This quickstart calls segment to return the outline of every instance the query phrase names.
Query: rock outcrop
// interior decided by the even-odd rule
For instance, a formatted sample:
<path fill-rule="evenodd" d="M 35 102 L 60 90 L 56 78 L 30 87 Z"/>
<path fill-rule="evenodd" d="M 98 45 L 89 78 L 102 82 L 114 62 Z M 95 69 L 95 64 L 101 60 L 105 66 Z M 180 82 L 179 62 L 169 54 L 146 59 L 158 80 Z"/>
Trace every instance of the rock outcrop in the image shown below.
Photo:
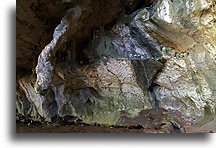
<path fill-rule="evenodd" d="M 29 61 L 37 63 L 37 65 L 35 73 L 17 74 L 17 111 L 23 115 L 39 121 L 43 120 L 53 122 L 65 117 L 76 117 L 87 123 L 93 124 L 95 123 L 109 125 L 122 124 L 134 126 L 142 124 L 133 119 L 144 120 L 145 116 L 143 113 L 149 114 L 156 114 L 161 111 L 156 108 L 163 108 L 169 110 L 181 112 L 182 118 L 191 122 L 204 116 L 215 116 L 215 56 L 215 16 L 214 12 L 215 8 L 215 3 L 211 0 L 193 0 L 189 1 L 183 0 L 140 1 L 138 0 L 94 1 L 90 0 L 84 1 L 80 0 L 76 1 L 66 1 L 59 9 L 59 12 L 56 18 L 63 17 L 60 23 L 53 31 L 53 40 L 48 32 L 40 34 L 37 39 L 33 37 L 28 46 L 31 52 L 21 56 L 28 56 L 35 50 L 31 46 L 42 38 L 48 44 L 40 47 L 42 49 L 41 54 L 37 50 L 38 62 L 33 58 Z M 171 119 L 172 114 L 161 109 L 165 113 L 158 120 L 158 125 L 167 118 Z M 18 55 L 18 68 L 22 69 L 24 63 L 20 61 L 25 59 Z M 71 7 L 65 13 L 64 18 L 62 8 Z M 182 125 L 177 127 L 179 132 L 183 132 Z M 166 122 L 170 125 L 177 124 L 176 120 L 172 122 Z M 36 65 L 27 64 L 31 69 Z M 146 120 L 144 124 L 152 124 Z M 175 132 L 173 127 L 169 132 Z M 23 51 L 19 52 L 19 47 L 17 51 L 20 55 Z M 23 17 L 18 14 L 19 20 Z M 54 7 L 50 7 L 51 13 Z M 37 30 L 45 30 L 43 27 Z M 27 39 L 19 43 L 23 44 Z"/>
<path fill-rule="evenodd" d="M 37 80 L 39 80 L 43 83 L 36 84 L 36 91 L 33 91 L 33 86 L 28 86 L 30 82 L 26 81 L 23 83 L 28 89 L 26 93 L 33 93 L 34 95 L 27 98 L 33 101 L 35 106 L 40 112 L 39 114 L 49 121 L 51 121 L 52 117 L 58 116 L 62 117 L 70 115 L 71 116 L 76 116 L 88 123 L 113 124 L 117 121 L 122 114 L 128 114 L 128 116 L 133 117 L 137 115 L 142 110 L 154 107 L 154 103 L 148 90 L 156 74 L 163 66 L 163 64 L 153 57 L 157 55 L 151 54 L 150 49 L 155 50 L 156 53 L 160 53 L 156 47 L 160 47 L 154 42 L 149 42 L 144 45 L 141 40 L 137 40 L 139 36 L 131 33 L 136 33 L 135 31 L 131 32 L 129 27 L 127 27 L 122 21 L 120 24 L 116 25 L 109 31 L 105 33 L 104 30 L 96 30 L 99 32 L 99 36 L 93 38 L 89 46 L 86 47 L 83 51 L 83 56 L 80 61 L 87 61 L 83 65 L 79 63 L 76 68 L 71 67 L 74 63 L 67 60 L 55 64 L 55 71 L 52 64 L 48 54 L 46 53 L 50 45 L 44 49 L 38 60 L 39 64 L 37 71 Z M 38 85 L 44 89 L 38 91 Z M 56 110 L 53 110 L 54 104 L 56 104 Z M 151 47 L 153 43 L 158 46 Z M 118 33 L 114 32 L 118 29 Z M 42 79 L 41 77 L 48 76 Z M 45 66 L 41 68 L 40 65 Z M 48 79 L 50 83 L 47 82 Z"/>
<path fill-rule="evenodd" d="M 215 72 L 215 21 L 215 5 L 214 1 L 202 0 L 184 1 L 168 0 L 164 0 L 157 3 L 150 9 L 144 9 L 138 13 L 138 14 L 135 18 L 134 24 L 144 32 L 146 31 L 160 43 L 164 58 L 166 62 L 162 71 L 158 75 L 155 81 L 157 85 L 154 92 L 160 103 L 161 108 L 181 110 L 187 117 L 192 117 L 196 118 L 197 116 L 212 115 L 215 113 L 215 79 L 216 81 Z"/>

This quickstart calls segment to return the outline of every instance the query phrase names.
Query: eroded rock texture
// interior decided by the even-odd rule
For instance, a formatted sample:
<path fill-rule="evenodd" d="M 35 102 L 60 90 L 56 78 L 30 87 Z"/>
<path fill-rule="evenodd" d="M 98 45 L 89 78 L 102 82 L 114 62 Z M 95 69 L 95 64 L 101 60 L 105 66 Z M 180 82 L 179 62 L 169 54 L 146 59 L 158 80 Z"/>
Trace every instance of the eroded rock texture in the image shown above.
<path fill-rule="evenodd" d="M 215 35 L 215 12 L 214 1 L 203 0 L 185 1 L 177 1 L 163 0 L 154 5 L 152 9 L 144 9 L 136 16 L 135 21 L 136 26 L 142 30 L 148 32 L 162 45 L 163 55 L 166 60 L 163 70 L 159 73 L 155 82 L 155 83 L 160 86 L 155 89 L 155 93 L 160 103 L 161 107 L 168 109 L 174 109 L 181 110 L 186 116 L 190 117 L 203 116 L 207 114 L 214 114 L 215 110 Z"/>
<path fill-rule="evenodd" d="M 60 22 L 53 31 L 53 39 L 50 38 L 50 32 L 44 35 L 40 34 L 37 39 L 32 38 L 31 45 L 28 46 L 30 53 L 36 52 L 31 46 L 42 37 L 47 45 L 40 46 L 41 54 L 37 50 L 38 61 L 30 60 L 38 63 L 29 67 L 34 69 L 36 65 L 36 74 L 18 74 L 17 85 L 17 109 L 19 113 L 37 120 L 55 121 L 61 118 L 68 117 L 76 117 L 82 120 L 86 123 L 96 123 L 108 125 L 117 125 L 132 124 L 129 126 L 135 126 L 141 124 L 132 119 L 141 118 L 140 122 L 146 117 L 140 115 L 149 109 L 153 114 L 157 114 L 157 109 L 154 113 L 154 108 L 164 108 L 170 110 L 177 110 L 182 113 L 182 117 L 189 121 L 193 121 L 203 116 L 215 116 L 215 38 L 214 34 L 215 20 L 215 13 L 214 15 L 215 3 L 211 0 L 190 0 L 192 1 L 180 0 L 142 1 L 137 0 L 93 1 L 89 0 L 85 1 L 75 1 L 71 0 L 60 5 L 58 15 L 54 15 Z M 165 119 L 170 126 L 178 121 L 168 122 L 167 118 L 174 114 L 165 113 L 162 118 L 158 119 L 156 124 L 160 125 Z M 18 55 L 18 67 L 22 68 L 24 58 Z M 59 18 L 62 14 L 62 6 L 69 7 L 60 20 Z M 52 12 L 53 8 L 49 2 L 46 8 Z M 22 10 L 28 12 L 29 6 Z M 184 132 L 179 125 L 179 132 Z M 169 132 L 174 132 L 175 129 L 169 129 Z M 44 28 L 38 28 L 38 30 L 44 31 Z M 18 21 L 22 18 L 20 13 Z M 122 120 L 124 116 L 128 121 Z M 32 14 L 37 11 L 31 10 Z M 26 39 L 21 41 L 20 42 L 28 41 Z"/>

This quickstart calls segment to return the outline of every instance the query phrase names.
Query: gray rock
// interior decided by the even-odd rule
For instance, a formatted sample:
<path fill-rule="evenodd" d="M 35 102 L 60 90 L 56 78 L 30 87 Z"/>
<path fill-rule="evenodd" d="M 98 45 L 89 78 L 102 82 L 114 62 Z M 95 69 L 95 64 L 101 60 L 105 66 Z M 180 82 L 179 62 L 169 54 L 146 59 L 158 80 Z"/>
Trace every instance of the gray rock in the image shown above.
<path fill-rule="evenodd" d="M 115 13 L 109 16 L 103 12 L 98 18 L 103 18 L 107 15 L 107 20 L 99 19 L 95 21 L 95 12 L 92 12 L 92 8 L 97 8 L 97 3 L 88 3 L 74 7 L 68 11 L 53 33 L 53 40 L 44 48 L 39 56 L 36 71 L 37 77 L 35 85 L 33 85 L 35 81 L 33 74 L 25 74 L 18 79 L 19 90 L 17 90 L 17 109 L 20 114 L 31 117 L 36 119 L 43 118 L 47 121 L 52 121 L 53 118 L 60 117 L 77 117 L 85 122 L 92 124 L 96 122 L 100 124 L 113 125 L 123 116 L 133 119 L 137 117 L 140 111 L 157 107 L 155 104 L 162 108 L 181 111 L 186 118 L 196 118 L 203 116 L 215 115 L 215 48 L 214 26 L 215 18 L 213 1 L 205 0 L 177 1 L 179 0 L 164 0 L 155 2 L 152 7 L 144 8 L 129 15 L 120 17 L 114 25 L 107 29 L 102 29 L 104 24 L 108 24 L 118 17 L 122 9 L 119 8 L 120 0 L 109 5 L 116 6 Z M 59 53 L 60 57 L 56 57 L 56 52 L 63 52 L 67 53 L 66 61 Z M 91 35 L 92 28 L 97 28 L 93 34 L 93 38 L 87 43 Z"/>
<path fill-rule="evenodd" d="M 158 1 L 153 7 L 151 11 L 145 9 L 139 12 L 133 21 L 143 32 L 147 31 L 159 44 L 173 49 L 176 53 L 175 58 L 170 57 L 168 58 L 162 71 L 158 75 L 155 82 L 160 86 L 156 91 L 157 97 L 161 104 L 161 106 L 167 109 L 180 110 L 187 116 L 192 117 L 203 116 L 209 113 L 205 113 L 205 107 L 209 108 L 211 114 L 215 115 L 215 84 L 211 83 L 215 81 L 215 39 L 212 35 L 214 28 L 213 23 L 215 19 L 213 10 L 214 6 L 213 1 L 203 0 L 193 1 L 162 0 L 164 1 Z M 145 20 L 141 19 L 148 14 L 149 19 Z M 182 56 L 181 53 L 187 53 L 186 56 Z"/>
<path fill-rule="evenodd" d="M 154 107 L 152 98 L 148 90 L 158 70 L 162 69 L 162 64 L 156 60 L 152 60 L 153 55 L 148 51 L 150 50 L 146 43 L 145 45 L 138 43 L 134 37 L 139 38 L 137 35 L 130 36 L 130 28 L 126 26 L 121 22 L 117 25 L 122 27 L 118 28 L 118 34 L 114 35 L 112 31 L 116 27 L 115 25 L 107 35 L 102 35 L 98 41 L 97 46 L 91 46 L 89 51 L 85 51 L 88 55 L 98 59 L 97 63 L 94 59 L 90 65 L 85 65 L 77 69 L 71 69 L 68 66 L 64 67 L 57 63 L 54 71 L 54 65 L 50 63 L 52 61 L 50 55 L 52 55 L 56 47 L 52 42 L 43 50 L 39 58 L 36 71 L 37 75 L 36 88 L 39 92 L 33 92 L 32 87 L 25 83 L 28 88 L 24 93 L 32 95 L 28 99 L 34 98 L 34 103 L 41 116 L 49 120 L 56 115 L 61 117 L 68 116 L 76 116 L 87 123 L 96 123 L 113 125 L 121 117 L 122 113 L 127 113 L 129 117 L 134 117 L 142 110 Z M 138 56 L 131 60 L 127 58 L 129 55 L 124 56 L 124 52 L 128 53 L 137 51 L 144 53 L 148 55 L 145 59 L 141 59 L 141 55 L 137 54 Z M 53 108 L 42 108 L 43 104 L 46 104 L 52 100 L 53 101 L 50 105 L 55 106 L 55 113 L 49 111 Z M 60 40 L 56 42 L 61 44 L 61 40 L 65 38 L 64 32 L 56 33 Z M 120 44 L 124 45 L 122 50 L 118 48 Z M 54 92 L 53 96 L 47 92 Z M 114 42 L 119 44 L 113 46 Z M 139 50 L 134 51 L 138 46 Z M 63 33 L 63 38 L 61 38 L 61 33 Z M 104 56 L 109 58 L 103 59 Z M 91 44 L 95 44 L 94 40 Z M 104 44 L 108 45 L 105 48 Z M 61 26 L 60 24 L 56 30 Z"/>

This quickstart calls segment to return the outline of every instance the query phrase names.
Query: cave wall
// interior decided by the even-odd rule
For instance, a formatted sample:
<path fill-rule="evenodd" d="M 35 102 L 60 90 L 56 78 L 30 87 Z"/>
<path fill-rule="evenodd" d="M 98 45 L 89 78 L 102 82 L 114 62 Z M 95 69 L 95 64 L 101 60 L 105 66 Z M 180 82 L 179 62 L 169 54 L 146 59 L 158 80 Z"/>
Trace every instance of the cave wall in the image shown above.
<path fill-rule="evenodd" d="M 95 1 L 91 0 L 55 0 L 51 1 L 47 0 L 18 0 L 16 6 L 17 6 L 16 11 L 16 46 L 17 50 L 16 57 L 16 64 L 17 70 L 20 74 L 22 70 L 30 70 L 36 66 L 38 56 L 43 48 L 51 41 L 53 37 L 53 33 L 55 29 L 61 21 L 63 17 L 69 9 L 79 6 L 84 9 L 85 14 L 82 14 L 82 20 L 75 22 L 80 23 L 79 26 L 80 30 L 76 30 L 76 39 L 78 42 L 82 42 L 86 40 L 90 36 L 93 29 L 98 27 L 107 25 L 111 23 L 118 18 L 123 11 L 129 13 L 133 11 L 138 7 L 143 5 L 144 3 L 139 0 L 112 0 L 114 1 L 106 0 L 99 0 Z M 150 4 L 146 2 L 145 5 Z M 82 25 L 85 24 L 85 26 Z"/>
<path fill-rule="evenodd" d="M 122 117 L 133 118 L 139 115 L 142 110 L 157 108 L 164 108 L 170 110 L 179 110 L 187 120 L 196 119 L 203 116 L 215 116 L 215 38 L 214 34 L 215 20 L 215 2 L 210 0 L 181 0 L 143 1 L 145 2 L 131 0 L 125 1 L 118 0 L 114 1 L 90 1 L 74 0 L 54 5 L 44 1 L 46 8 L 30 9 L 32 4 L 38 6 L 42 1 L 19 2 L 17 10 L 17 95 L 17 111 L 21 114 L 37 120 L 53 121 L 68 116 L 77 117 L 87 123 L 95 123 L 113 125 Z M 37 51 L 33 47 L 38 44 L 39 39 L 45 43 L 39 47 Z M 26 29 L 32 24 L 36 24 L 36 30 Z M 34 70 L 24 73 L 18 71 L 24 68 Z M 36 14 L 45 18 L 42 20 L 34 17 Z M 56 22 L 49 21 L 45 26 L 43 21 L 48 19 Z M 27 20 L 27 23 L 21 24 L 20 19 Z M 28 38 L 32 38 L 26 45 Z M 50 13 L 42 13 L 46 10 Z M 33 58 L 33 55 L 39 58 Z"/>
<path fill-rule="evenodd" d="M 205 1 L 201 0 L 187 1 L 163 0 L 154 5 L 152 10 L 145 9 L 139 12 L 139 13 L 135 19 L 135 25 L 142 30 L 148 32 L 160 43 L 164 58 L 167 60 L 162 71 L 158 75 L 155 82 L 159 86 L 155 90 L 156 95 L 163 108 L 180 110 L 190 117 L 209 115 L 215 114 L 215 79 L 216 81 L 215 72 L 215 5 L 214 1 L 208 0 Z"/>

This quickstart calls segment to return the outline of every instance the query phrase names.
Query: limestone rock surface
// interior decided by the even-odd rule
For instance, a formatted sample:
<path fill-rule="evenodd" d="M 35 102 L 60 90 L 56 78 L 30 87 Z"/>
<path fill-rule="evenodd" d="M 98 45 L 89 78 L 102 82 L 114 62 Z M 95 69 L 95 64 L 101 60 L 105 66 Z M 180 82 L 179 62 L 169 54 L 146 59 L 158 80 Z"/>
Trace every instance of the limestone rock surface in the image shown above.
<path fill-rule="evenodd" d="M 190 0 L 192 1 L 162 0 L 164 1 L 159 1 L 151 8 L 147 8 L 140 11 L 134 20 L 134 25 L 139 28 L 144 32 L 146 31 L 160 43 L 163 56 L 166 61 L 164 67 L 157 77 L 155 82 L 158 86 L 154 90 L 161 107 L 168 109 L 175 109 L 180 110 L 188 117 L 194 117 L 208 115 L 214 115 L 215 113 L 215 58 L 215 2 L 211 0 Z"/>
<path fill-rule="evenodd" d="M 203 117 L 215 117 L 215 82 L 216 78 L 215 73 L 216 55 L 215 44 L 215 0 L 160 0 L 151 1 L 130 0 L 124 1 L 120 0 L 112 1 L 72 0 L 62 4 L 57 16 L 59 22 L 48 32 L 40 32 L 45 29 L 40 19 L 32 18 L 29 23 L 21 21 L 23 15 L 17 14 L 18 27 L 24 29 L 34 22 L 40 24 L 32 31 L 39 33 L 29 40 L 27 35 L 30 30 L 26 30 L 23 41 L 21 31 L 18 37 L 18 51 L 17 62 L 19 69 L 25 69 L 23 63 L 31 64 L 27 69 L 34 69 L 25 73 L 18 71 L 17 78 L 17 97 L 16 102 L 17 112 L 34 120 L 54 122 L 61 119 L 68 120 L 77 118 L 85 123 L 93 124 L 95 123 L 108 125 L 135 126 L 142 124 L 146 126 L 151 123 L 147 116 L 158 114 L 161 110 L 166 113 L 153 125 L 159 128 L 164 120 L 169 127 L 167 132 L 184 132 L 181 123 L 176 120 L 169 122 L 167 118 L 171 119 L 175 115 L 168 112 L 181 112 L 181 118 L 191 123 Z M 45 42 L 37 53 L 32 47 L 34 42 L 39 42 L 41 37 Z M 46 9 L 53 13 L 58 9 L 48 2 Z M 23 58 L 33 56 L 33 50 L 37 58 L 31 58 L 27 63 Z M 20 5 L 26 11 L 30 11 L 28 7 Z M 35 15 L 32 9 L 30 16 Z M 22 49 L 20 45 L 27 48 Z M 28 48 L 30 52 L 26 52 Z"/>

